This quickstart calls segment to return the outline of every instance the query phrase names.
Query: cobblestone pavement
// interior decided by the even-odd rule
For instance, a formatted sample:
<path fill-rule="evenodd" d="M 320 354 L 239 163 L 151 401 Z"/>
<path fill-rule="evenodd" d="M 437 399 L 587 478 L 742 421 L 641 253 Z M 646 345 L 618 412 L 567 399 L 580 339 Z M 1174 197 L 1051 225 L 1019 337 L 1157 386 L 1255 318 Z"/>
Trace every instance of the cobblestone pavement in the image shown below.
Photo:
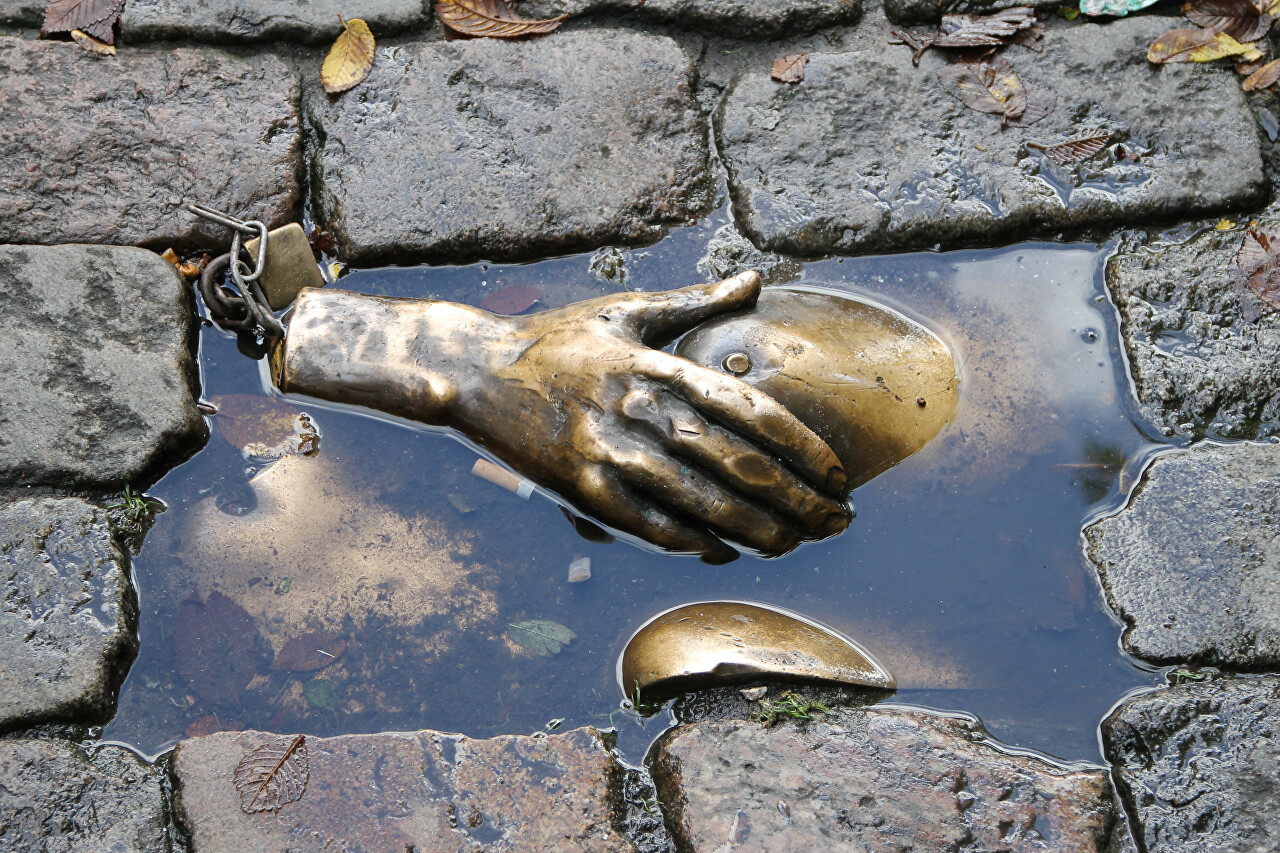
<path fill-rule="evenodd" d="M 528 42 L 447 41 L 421 1 L 128 0 L 117 58 L 94 57 L 68 42 L 37 40 L 44 2 L 0 0 L 0 541 L 5 589 L 0 614 L 0 848 L 22 851 L 527 850 L 1280 850 L 1271 813 L 1280 782 L 1275 743 L 1280 663 L 1280 447 L 1280 313 L 1255 320 L 1227 269 L 1241 233 L 1203 228 L 1184 239 L 1148 239 L 1158 228 L 1226 216 L 1274 224 L 1275 95 L 1242 93 L 1229 67 L 1147 65 L 1145 45 L 1182 19 L 1151 13 L 1103 25 L 1051 18 L 1042 53 L 1015 45 L 1006 54 L 1028 81 L 1055 90 L 1057 110 L 1025 129 L 967 110 L 935 84 L 942 58 L 931 53 L 914 69 L 907 48 L 887 44 L 893 23 L 1010 6 L 1013 0 L 729 0 L 529 0 L 525 13 L 572 16 L 554 36 Z M 336 234 L 344 258 L 367 263 L 520 259 L 648 242 L 707 213 L 723 178 L 738 224 L 716 233 L 704 273 L 725 276 L 750 263 L 785 279 L 803 257 L 1132 232 L 1106 271 L 1142 411 L 1154 429 L 1193 443 L 1151 464 L 1128 507 L 1086 531 L 1087 547 L 1133 656 L 1173 670 L 1170 687 L 1124 698 L 1102 726 L 1107 767 L 1063 767 L 992 742 L 977 722 L 907 709 L 842 707 L 826 722 L 768 727 L 729 718 L 690 721 L 664 736 L 650 757 L 652 775 L 621 766 L 598 731 L 476 740 L 435 732 L 310 739 L 312 791 L 289 812 L 244 813 L 229 780 L 240 757 L 274 737 L 249 731 L 190 740 L 153 765 L 93 738 L 136 651 L 136 609 L 119 510 L 106 510 L 126 483 L 144 487 L 201 448 L 208 431 L 197 409 L 196 324 L 187 287 L 151 250 L 215 248 L 219 233 L 180 209 L 190 198 L 280 224 L 307 213 Z M 339 98 L 322 93 L 315 72 L 342 14 L 366 18 L 381 43 L 370 80 Z M 1087 164 L 1055 166 L 1027 143 L 1056 140 L 1079 126 L 1104 126 L 1123 149 Z M 803 84 L 771 81 L 770 60 L 795 51 L 811 55 Z"/>

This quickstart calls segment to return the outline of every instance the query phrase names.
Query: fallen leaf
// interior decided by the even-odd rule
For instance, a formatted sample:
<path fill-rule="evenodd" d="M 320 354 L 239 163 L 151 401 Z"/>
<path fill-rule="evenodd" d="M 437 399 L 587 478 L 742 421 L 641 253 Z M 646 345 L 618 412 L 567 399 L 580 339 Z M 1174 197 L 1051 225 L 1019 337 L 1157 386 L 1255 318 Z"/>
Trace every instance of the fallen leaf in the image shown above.
<path fill-rule="evenodd" d="M 1027 106 L 1027 91 L 1009 63 L 1000 56 L 993 56 L 974 63 L 963 62 L 950 65 L 938 70 L 937 75 L 941 83 L 956 97 L 969 108 L 982 112 L 1001 116 L 1007 120 L 1021 117 Z"/>
<path fill-rule="evenodd" d="M 1027 48 L 1037 52 L 1043 52 L 1044 48 L 1043 40 L 1046 30 L 1046 24 L 1038 18 L 1030 26 L 1017 31 L 1011 38 L 1011 42 Z"/>
<path fill-rule="evenodd" d="M 78 29 L 70 31 L 73 40 L 77 45 L 86 50 L 97 55 L 102 55 L 117 56 L 117 50 L 113 45 L 98 39 Z"/>
<path fill-rule="evenodd" d="M 522 18 L 509 0 L 435 0 L 435 12 L 447 28 L 461 34 L 478 37 L 505 38 L 546 34 L 556 30 L 567 16 L 562 15 L 555 18 L 538 20 Z"/>
<path fill-rule="evenodd" d="M 530 308 L 544 295 L 542 290 L 536 287 L 525 285 L 514 285 L 499 289 L 485 298 L 480 304 L 481 308 L 494 313 L 510 315 L 518 314 Z"/>
<path fill-rule="evenodd" d="M 217 433 L 237 450 L 252 456 L 269 459 L 277 459 L 291 455 L 314 456 L 319 450 L 320 434 L 318 428 L 309 414 L 272 398 L 249 394 L 216 395 L 211 401 L 218 407 L 215 423 Z"/>
<path fill-rule="evenodd" d="M 333 233 L 313 226 L 307 234 L 308 242 L 317 260 L 323 260 L 323 255 L 336 256 L 337 248 L 336 239 Z"/>
<path fill-rule="evenodd" d="M 1270 38 L 1264 38 L 1248 43 L 1260 54 L 1255 58 L 1249 59 L 1237 58 L 1235 62 L 1235 70 L 1239 73 L 1247 76 L 1255 72 L 1269 61 L 1272 53 Z"/>
<path fill-rule="evenodd" d="M 234 772 L 234 784 L 240 795 L 242 811 L 250 814 L 265 811 L 276 811 L 286 804 L 298 801 L 305 791 L 309 777 L 309 765 L 305 735 L 300 734 L 291 738 L 274 738 L 250 750 L 239 762 Z"/>
<path fill-rule="evenodd" d="M 1023 82 L 1027 95 L 1027 101 L 1026 108 L 1020 116 L 1008 120 L 1009 124 L 1020 127 L 1027 127 L 1050 115 L 1056 107 L 1057 93 L 1045 86 L 1029 82 Z"/>
<path fill-rule="evenodd" d="M 575 633 L 565 626 L 550 620 L 529 620 L 517 623 L 512 623 L 507 626 L 506 635 L 515 643 L 539 656 L 549 656 L 560 652 L 563 646 L 576 637 Z"/>
<path fill-rule="evenodd" d="M 1236 227 L 1237 223 L 1229 219 L 1224 218 L 1214 225 L 1215 230 L 1222 231 L 1228 231 L 1233 229 Z"/>
<path fill-rule="evenodd" d="M 1240 42 L 1252 42 L 1264 36 L 1271 27 L 1272 19 L 1249 0 L 1196 0 L 1183 6 L 1183 13 L 1191 22 L 1219 33 L 1223 33 Z"/>
<path fill-rule="evenodd" d="M 784 83 L 797 83 L 803 80 L 808 56 L 804 54 L 789 54 L 775 59 L 772 64 L 771 77 L 776 81 Z"/>
<path fill-rule="evenodd" d="M 1103 129 L 1087 129 L 1059 142 L 1051 144 L 1028 142 L 1026 146 L 1042 151 L 1050 160 L 1059 165 L 1066 165 L 1081 161 L 1101 151 L 1113 135 L 1111 131 Z"/>
<path fill-rule="evenodd" d="M 343 22 L 343 29 L 323 63 L 320 74 L 326 93 L 335 94 L 351 89 L 366 79 L 374 63 L 375 55 L 375 40 L 366 23 L 361 18 Z"/>
<path fill-rule="evenodd" d="M 228 731 L 234 732 L 243 730 L 243 726 L 236 721 L 222 718 L 215 714 L 201 717 L 190 724 L 185 730 L 186 737 L 203 737 L 217 732 Z"/>
<path fill-rule="evenodd" d="M 1077 7 L 1067 6 L 1059 6 L 1056 11 L 1059 16 L 1065 20 L 1069 21 L 1073 21 L 1079 16 L 1080 11 Z"/>
<path fill-rule="evenodd" d="M 321 669 L 335 662 L 343 653 L 347 646 L 347 642 L 337 635 L 329 632 L 311 632 L 288 640 L 277 655 L 270 669 L 293 672 L 307 672 Z"/>
<path fill-rule="evenodd" d="M 114 45 L 114 26 L 123 9 L 124 0 L 51 0 L 46 7 L 41 35 L 78 30 L 108 45 Z"/>
<path fill-rule="evenodd" d="M 1147 55 L 1148 61 L 1157 64 L 1180 62 L 1206 62 L 1233 56 L 1240 56 L 1246 60 L 1260 57 L 1263 53 L 1250 44 L 1242 44 L 1228 35 L 1210 29 L 1174 29 L 1166 33 L 1150 46 Z"/>
<path fill-rule="evenodd" d="M 1251 73 L 1242 83 L 1243 91 L 1252 91 L 1269 88 L 1280 79 L 1280 58 L 1266 64 Z"/>
<path fill-rule="evenodd" d="M 172 627 L 172 646 L 176 668 L 191 690 L 203 699 L 216 705 L 237 706 L 240 701 L 240 694 L 262 667 L 266 646 L 251 615 L 233 600 L 215 590 L 204 601 L 194 598 L 182 601 Z"/>
<path fill-rule="evenodd" d="M 1240 248 L 1229 266 L 1229 271 L 1254 299 L 1241 304 L 1246 317 L 1251 322 L 1280 309 L 1280 235 L 1257 227 L 1252 223 L 1244 237 Z"/>
<path fill-rule="evenodd" d="M 308 681 L 303 687 L 303 693 L 309 704 L 317 709 L 329 711 L 336 711 L 339 704 L 339 699 L 337 691 L 333 683 L 325 678 L 318 678 Z"/>
<path fill-rule="evenodd" d="M 1028 6 L 1018 6 L 998 11 L 990 15 L 956 14 L 942 16 L 938 33 L 925 33 L 895 29 L 890 32 L 913 49 L 912 66 L 918 66 L 921 55 L 931 47 L 953 48 L 996 47 L 1004 45 L 1007 39 L 1020 30 L 1030 27 L 1037 22 L 1034 9 Z"/>
<path fill-rule="evenodd" d="M 191 262 L 183 262 L 171 247 L 160 256 L 175 266 L 179 273 L 187 279 L 192 279 L 199 275 L 212 259 L 208 254 L 203 255 L 199 261 Z M 112 55 L 114 55 L 114 48 L 112 48 Z"/>

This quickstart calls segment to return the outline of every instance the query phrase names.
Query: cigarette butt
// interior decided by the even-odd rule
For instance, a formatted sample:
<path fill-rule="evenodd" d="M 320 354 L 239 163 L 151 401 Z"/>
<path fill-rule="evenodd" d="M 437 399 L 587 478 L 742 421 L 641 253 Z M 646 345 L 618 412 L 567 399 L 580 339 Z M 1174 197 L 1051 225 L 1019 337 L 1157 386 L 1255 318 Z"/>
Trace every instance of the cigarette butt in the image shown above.
<path fill-rule="evenodd" d="M 534 490 L 534 483 L 504 468 L 494 464 L 484 459 L 478 459 L 471 470 L 472 474 L 513 492 L 521 498 L 528 499 Z"/>
<path fill-rule="evenodd" d="M 581 557 L 572 561 L 569 567 L 568 578 L 568 582 L 573 583 L 583 582 L 590 579 L 591 575 L 591 559 L 588 557 Z"/>

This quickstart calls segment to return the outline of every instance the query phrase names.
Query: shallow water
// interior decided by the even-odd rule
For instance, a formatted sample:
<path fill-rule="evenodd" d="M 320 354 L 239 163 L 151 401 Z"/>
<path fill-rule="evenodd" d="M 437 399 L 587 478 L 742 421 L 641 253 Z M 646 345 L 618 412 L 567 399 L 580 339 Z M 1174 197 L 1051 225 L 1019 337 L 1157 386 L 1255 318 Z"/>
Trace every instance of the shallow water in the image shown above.
<path fill-rule="evenodd" d="M 902 687 L 890 700 L 975 713 L 999 740 L 1072 760 L 1100 760 L 1095 731 L 1100 718 L 1127 690 L 1160 681 L 1160 674 L 1137 666 L 1119 650 L 1120 625 L 1108 612 L 1079 540 L 1085 519 L 1118 506 L 1156 444 L 1138 426 L 1100 271 L 1108 250 L 1094 245 L 1026 244 L 1005 249 L 830 260 L 805 264 L 799 281 L 861 294 L 897 307 L 937 331 L 956 350 L 963 370 L 961 406 L 955 423 L 926 449 L 853 493 L 857 516 L 846 533 L 773 561 L 747 556 L 720 568 L 623 544 L 592 544 L 578 537 L 552 502 L 536 495 L 527 501 L 469 474 L 477 454 L 450 437 L 308 402 L 300 404 L 322 432 L 319 453 L 269 464 L 248 460 L 224 438 L 226 415 L 215 415 L 209 447 L 148 491 L 167 503 L 134 563 L 141 602 L 141 652 L 122 691 L 119 714 L 102 735 L 156 754 L 198 720 L 322 735 L 429 727 L 480 736 L 537 731 L 557 717 L 567 726 L 616 724 L 623 753 L 637 761 L 665 723 L 621 713 L 613 665 L 628 635 L 649 616 L 680 603 L 711 598 L 762 600 L 807 614 L 857 638 L 895 672 Z M 363 292 L 480 302 L 505 286 L 536 286 L 546 308 L 621 288 L 592 274 L 589 254 L 528 264 L 354 271 L 340 285 Z M 723 220 L 715 217 L 649 248 L 624 252 L 628 289 L 654 290 L 706 280 L 695 269 L 706 242 Z M 258 364 L 238 353 L 233 339 L 206 328 L 201 355 L 206 399 L 265 394 Z M 207 677 L 178 661 L 174 649 L 191 648 L 192 601 L 215 591 L 244 608 L 254 624 L 233 637 L 201 637 Z M 335 663 L 312 673 L 272 671 L 271 658 L 288 639 L 319 629 L 342 636 L 348 646 Z M 559 622 L 577 635 L 557 655 L 533 656 L 505 635 L 510 623 L 535 619 Z M 214 689 L 204 680 L 235 664 L 249 683 Z M 568 565 L 583 555 L 592 558 L 590 581 L 568 584 Z"/>

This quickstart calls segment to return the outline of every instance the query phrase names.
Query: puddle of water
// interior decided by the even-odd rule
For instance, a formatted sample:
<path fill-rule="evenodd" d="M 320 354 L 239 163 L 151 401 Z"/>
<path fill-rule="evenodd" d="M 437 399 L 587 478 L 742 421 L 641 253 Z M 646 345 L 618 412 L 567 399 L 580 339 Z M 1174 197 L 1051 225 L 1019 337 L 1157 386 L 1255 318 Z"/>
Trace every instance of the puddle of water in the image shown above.
<path fill-rule="evenodd" d="M 141 602 L 141 650 L 104 737 L 158 753 L 199 720 L 321 735 L 430 727 L 478 736 L 538 731 L 556 717 L 566 726 L 617 724 L 624 754 L 637 761 L 664 724 L 621 714 L 613 665 L 624 641 L 647 617 L 684 602 L 717 598 L 763 601 L 803 613 L 856 637 L 894 671 L 903 687 L 891 700 L 977 713 L 999 740 L 1071 759 L 1097 760 L 1096 724 L 1121 694 L 1159 679 L 1126 659 L 1079 542 L 1082 520 L 1118 504 L 1154 445 L 1133 423 L 1114 316 L 1100 281 L 1105 251 L 1092 245 L 1028 244 L 1007 249 L 833 260 L 805 264 L 800 281 L 865 295 L 898 307 L 940 333 L 957 352 L 963 369 L 962 402 L 955 424 L 923 451 L 854 493 L 858 514 L 845 534 L 772 561 L 748 557 L 720 568 L 620 544 L 593 544 L 578 537 L 553 503 L 536 496 L 527 501 L 469 474 L 476 454 L 447 436 L 311 403 L 300 405 L 322 432 L 319 453 L 267 465 L 248 461 L 218 433 L 230 432 L 219 415 L 208 447 L 149 491 L 167 502 L 134 565 Z M 341 286 L 369 293 L 480 302 L 505 286 L 537 287 L 546 308 L 620 289 L 590 272 L 590 255 L 527 264 L 356 271 Z M 646 249 L 624 252 L 630 289 L 655 290 L 701 281 L 695 267 L 707 240 L 726 221 L 723 213 Z M 206 328 L 201 353 L 206 396 L 264 393 L 258 365 L 237 352 L 234 340 Z M 336 662 L 301 674 L 269 669 L 272 658 L 287 640 L 320 630 L 348 643 Z M 252 618 L 251 641 L 192 636 L 200 598 L 211 611 L 214 591 L 232 601 Z M 576 635 L 557 654 L 536 657 L 512 639 L 511 623 L 552 620 Z M 588 582 L 567 583 L 569 564 L 581 556 L 593 559 Z M 205 684 L 248 657 L 241 684 Z"/>

